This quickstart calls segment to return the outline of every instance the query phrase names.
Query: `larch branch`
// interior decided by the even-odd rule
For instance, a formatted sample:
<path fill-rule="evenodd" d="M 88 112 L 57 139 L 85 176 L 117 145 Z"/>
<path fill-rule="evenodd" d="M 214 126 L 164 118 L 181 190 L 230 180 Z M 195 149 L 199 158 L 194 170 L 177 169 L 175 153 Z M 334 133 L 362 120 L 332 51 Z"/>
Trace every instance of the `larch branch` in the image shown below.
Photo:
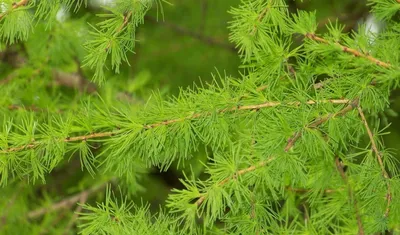
<path fill-rule="evenodd" d="M 274 101 L 266 102 L 261 104 L 253 105 L 237 106 L 230 108 L 223 109 L 218 111 L 218 113 L 222 113 L 238 111 L 245 110 L 258 110 L 262 108 L 274 107 L 282 105 L 291 106 L 298 106 L 304 103 L 307 104 L 312 105 L 320 103 L 344 104 L 349 103 L 349 99 L 333 99 L 331 100 L 323 100 L 319 101 L 311 100 L 304 102 L 297 101 L 287 102 L 278 102 Z M 57 140 L 60 142 L 66 142 L 85 141 L 89 139 L 93 139 L 106 137 L 110 137 L 117 134 L 122 132 L 119 130 L 112 131 L 93 133 L 87 135 L 75 136 Z M 204 116 L 210 115 L 210 113 L 197 113 L 184 118 L 180 118 L 168 120 L 151 124 L 144 125 L 142 129 L 150 129 L 158 127 L 158 126 L 167 125 L 180 122 L 187 120 L 194 119 Z M 33 149 L 39 146 L 42 143 L 38 141 L 33 141 L 25 146 L 12 147 L 5 150 L 0 151 L 0 153 L 9 153 L 21 151 L 29 149 Z"/>
<path fill-rule="evenodd" d="M 353 55 L 357 57 L 361 57 L 366 59 L 381 67 L 389 68 L 392 66 L 388 63 L 386 63 L 373 57 L 369 55 L 367 55 L 356 50 L 340 44 L 336 42 L 334 44 L 340 47 L 342 51 Z M 304 36 L 312 40 L 323 43 L 324 44 L 331 44 L 329 41 L 323 38 L 319 37 L 312 33 L 308 33 Z"/>
<path fill-rule="evenodd" d="M 275 157 L 271 157 L 266 160 L 262 161 L 261 161 L 256 164 L 244 169 L 237 171 L 233 176 L 226 178 L 218 183 L 219 186 L 225 185 L 227 183 L 238 178 L 240 176 L 246 174 L 262 167 L 269 163 L 275 159 Z M 196 206 L 200 206 L 204 201 L 206 198 L 208 194 L 206 192 L 205 194 L 198 198 L 196 202 L 195 203 Z M 289 186 L 288 190 L 296 192 L 308 192 L 308 190 L 307 189 L 303 189 L 291 188 Z M 334 189 L 327 189 L 323 191 L 326 193 L 333 193 L 343 189 L 332 190 Z"/>
<path fill-rule="evenodd" d="M 378 149 L 377 145 L 374 139 L 372 131 L 370 129 L 367 121 L 361 107 L 358 107 L 358 111 L 360 115 L 365 127 L 371 143 L 372 149 L 374 151 L 381 169 L 383 177 L 385 178 L 387 187 L 387 195 L 386 193 L 387 204 L 386 209 L 384 215 L 386 217 L 388 217 L 390 212 L 390 206 L 392 198 L 391 191 L 391 186 L 389 182 L 390 177 L 387 172 L 384 166 L 381 153 Z"/>

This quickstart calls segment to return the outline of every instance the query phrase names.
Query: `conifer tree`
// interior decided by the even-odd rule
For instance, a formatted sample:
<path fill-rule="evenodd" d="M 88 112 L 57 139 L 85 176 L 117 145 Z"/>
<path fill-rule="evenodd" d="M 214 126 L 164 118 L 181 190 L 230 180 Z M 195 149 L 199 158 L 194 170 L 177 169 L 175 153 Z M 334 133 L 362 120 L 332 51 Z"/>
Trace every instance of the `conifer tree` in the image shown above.
<path fill-rule="evenodd" d="M 2 66 L 0 85 L 0 182 L 1 234 L 396 234 L 400 232 L 400 199 L 399 163 L 393 151 L 384 144 L 383 139 L 388 133 L 387 115 L 392 113 L 390 95 L 400 84 L 400 0 L 371 0 L 365 5 L 376 18 L 385 23 L 381 32 L 373 33 L 364 23 L 348 33 L 339 20 L 329 20 L 322 25 L 317 22 L 316 11 L 294 10 L 292 2 L 281 0 L 242 0 L 230 5 L 228 28 L 231 45 L 170 23 L 164 10 L 172 4 L 163 0 L 116 0 L 99 8 L 92 1 L 80 0 L 39 1 L 35 0 L 0 0 L 0 43 Z M 241 65 L 237 77 L 214 69 L 212 82 L 198 82 L 172 96 L 161 88 L 148 86 L 152 71 L 144 70 L 131 79 L 130 66 L 134 66 L 139 43 L 163 38 L 137 39 L 140 29 L 148 24 L 161 25 L 209 45 L 224 48 L 225 53 L 236 52 Z M 171 190 L 155 186 L 151 180 L 156 171 L 164 177 L 172 170 L 182 173 Z M 151 187 L 156 188 L 156 194 L 168 194 L 163 202 L 151 202 L 141 195 Z M 190 64 L 190 56 L 181 62 L 194 67 L 201 64 Z M 164 76 L 173 81 L 173 72 Z M 161 62 L 167 65 L 174 61 L 168 60 Z"/>

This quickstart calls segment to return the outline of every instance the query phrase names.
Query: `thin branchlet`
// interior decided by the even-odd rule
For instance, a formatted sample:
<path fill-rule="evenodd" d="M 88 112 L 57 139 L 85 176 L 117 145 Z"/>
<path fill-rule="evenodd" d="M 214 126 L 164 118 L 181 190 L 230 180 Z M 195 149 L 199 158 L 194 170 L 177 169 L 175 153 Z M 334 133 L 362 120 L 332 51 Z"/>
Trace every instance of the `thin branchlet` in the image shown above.
<path fill-rule="evenodd" d="M 275 159 L 275 157 L 271 157 L 266 160 L 261 161 L 256 164 L 244 169 L 237 171 L 233 176 L 226 178 L 218 183 L 219 186 L 222 186 L 233 180 L 237 179 L 238 177 L 253 171 L 262 167 L 266 165 Z M 194 204 L 197 206 L 200 206 L 204 201 L 207 197 L 207 192 L 202 195 L 202 196 L 198 198 Z"/>
<path fill-rule="evenodd" d="M 390 207 L 392 199 L 391 188 L 390 181 L 389 183 L 390 178 L 389 174 L 387 172 L 383 163 L 382 156 L 382 155 L 378 148 L 374 138 L 371 130 L 366 119 L 363 111 L 361 107 L 358 107 L 358 111 L 359 113 L 366 130 L 370 140 L 372 147 L 372 149 L 375 154 L 381 169 L 382 174 L 385 179 L 387 187 L 387 191 L 386 196 L 387 204 L 386 209 L 384 215 L 386 217 L 388 217 L 390 212 Z"/>
<path fill-rule="evenodd" d="M 1 14 L 0 15 L 0 20 L 4 17 L 11 12 L 11 11 L 26 5 L 28 4 L 29 0 L 21 0 L 18 2 L 14 2 L 12 5 L 12 10 L 5 12 Z"/>
<path fill-rule="evenodd" d="M 115 33 L 116 35 L 120 34 L 127 25 L 128 25 L 130 17 L 131 17 L 133 13 L 131 12 L 133 11 L 129 11 L 126 15 L 124 15 L 122 24 L 119 27 L 116 31 Z M 112 41 L 110 40 L 105 50 L 106 51 L 108 51 L 110 49 Z"/>
<path fill-rule="evenodd" d="M 356 57 L 361 57 L 366 59 L 379 66 L 387 68 L 389 68 L 392 66 L 388 63 L 386 63 L 370 55 L 367 55 L 360 52 L 354 49 L 344 46 L 339 43 L 335 42 L 334 45 L 336 45 L 340 47 L 342 51 L 353 55 Z M 312 40 L 326 44 L 331 44 L 329 41 L 323 38 L 319 37 L 312 33 L 308 33 L 304 36 Z"/>
<path fill-rule="evenodd" d="M 269 2 L 265 8 L 264 8 L 260 14 L 257 19 L 257 22 L 258 24 L 262 22 L 262 21 L 266 15 L 268 11 L 271 6 L 270 7 L 270 3 Z M 252 30 L 250 34 L 253 35 L 255 35 L 258 29 L 257 25 L 254 25 Z"/>
<path fill-rule="evenodd" d="M 344 171 L 344 167 L 342 163 L 338 157 L 336 157 L 335 160 L 336 169 L 337 169 L 343 181 L 347 186 L 349 197 L 350 202 L 352 202 L 354 208 L 356 213 L 357 224 L 358 228 L 358 233 L 359 235 L 363 235 L 365 234 L 363 225 L 358 205 L 357 200 L 358 199 L 354 198 L 354 193 L 353 189 L 348 181 L 348 178 L 345 172 Z"/>
<path fill-rule="evenodd" d="M 332 118 L 342 116 L 351 111 L 356 107 L 357 107 L 359 100 L 355 99 L 347 106 L 338 112 L 333 114 L 329 114 L 322 117 L 312 122 L 305 127 L 313 129 L 316 128 L 322 124 L 326 122 Z M 285 152 L 289 151 L 300 138 L 301 137 L 303 132 L 299 131 L 295 133 L 288 140 L 288 142 L 285 148 Z"/>

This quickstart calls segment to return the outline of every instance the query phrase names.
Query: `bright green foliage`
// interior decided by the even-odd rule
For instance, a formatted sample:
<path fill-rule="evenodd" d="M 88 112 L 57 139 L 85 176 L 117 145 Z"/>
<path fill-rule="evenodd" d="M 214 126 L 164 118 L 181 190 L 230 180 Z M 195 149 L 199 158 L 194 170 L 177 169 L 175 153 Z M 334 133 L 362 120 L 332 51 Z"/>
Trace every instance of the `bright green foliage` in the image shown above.
<path fill-rule="evenodd" d="M 229 23 L 230 39 L 236 46 L 242 64 L 239 76 L 233 76 L 216 72 L 211 82 L 201 82 L 191 88 L 181 89 L 178 95 L 166 97 L 163 90 L 148 92 L 144 87 L 152 77 L 148 71 L 140 72 L 134 80 L 116 80 L 130 74 L 125 69 L 132 61 L 138 31 L 151 10 L 162 13 L 162 2 L 155 0 L 117 0 L 94 17 L 90 14 L 78 14 L 89 5 L 84 1 L 33 1 L 14 8 L 10 4 L 0 21 L 1 37 L 8 48 L 12 44 L 30 58 L 17 68 L 6 70 L 13 80 L 0 87 L 1 96 L 0 163 L 1 209 L 11 211 L 10 215 L 1 215 L 9 220 L 0 231 L 6 234 L 32 232 L 63 233 L 62 229 L 53 225 L 58 223 L 67 228 L 78 222 L 76 229 L 66 233 L 97 234 L 355 234 L 396 233 L 400 231 L 400 197 L 399 163 L 392 151 L 383 142 L 387 126 L 379 118 L 389 112 L 390 93 L 400 86 L 400 24 L 396 19 L 400 4 L 396 0 L 370 1 L 373 14 L 388 22 L 382 32 L 373 35 L 365 25 L 360 25 L 356 31 L 347 34 L 339 21 L 327 23 L 325 33 L 319 34 L 318 13 L 301 10 L 291 11 L 284 0 L 243 0 L 229 11 L 233 18 Z M 61 180 L 51 175 L 58 171 L 71 178 L 65 187 L 79 196 L 64 199 L 65 207 L 79 203 L 74 215 L 60 222 L 53 218 L 58 208 L 57 199 L 49 195 L 43 195 L 44 212 L 40 214 L 26 202 L 38 185 L 52 184 Z M 143 179 L 149 180 L 153 168 L 159 171 L 184 170 L 180 187 L 166 189 L 167 197 L 160 207 L 137 200 L 141 192 L 152 186 Z M 93 81 L 105 84 L 90 96 L 90 86 L 80 79 L 75 85 L 73 78 L 86 73 L 92 75 Z M 65 20 L 55 19 L 60 8 L 77 13 L 74 18 Z M 75 158 L 82 172 L 67 175 Z M 109 187 L 104 195 L 102 186 L 109 183 L 119 185 L 115 196 Z M 98 203 L 87 202 L 89 195 L 97 195 Z M 75 93 L 65 89 L 66 79 L 70 87 L 81 90 Z M 61 71 L 79 71 L 65 78 Z M 28 21 L 21 25 L 16 21 L 28 16 Z M 12 204 L 5 199 L 14 197 Z"/>
<path fill-rule="evenodd" d="M 375 13 L 376 17 L 379 19 L 386 20 L 390 20 L 393 16 L 397 14 L 400 9 L 399 2 L 400 1 L 394 0 L 369 0 L 369 3 L 372 7 L 372 12 Z"/>
<path fill-rule="evenodd" d="M 29 34 L 32 29 L 32 16 L 29 12 L 22 10 L 18 10 L 10 14 L 6 16 L 8 17 L 4 17 L 4 21 L 1 26 L 0 35 L 2 40 L 8 42 L 6 43 L 12 44 L 19 40 L 25 40 L 27 39 Z"/>
<path fill-rule="evenodd" d="M 154 217 L 150 214 L 148 205 L 139 207 L 127 202 L 127 198 L 119 200 L 111 196 L 111 191 L 107 190 L 105 202 L 100 204 L 96 207 L 85 205 L 82 207 L 89 212 L 81 214 L 81 221 L 88 221 L 81 226 L 81 233 L 84 234 L 179 234 L 178 225 L 170 223 L 171 219 L 167 214 L 161 213 Z"/>
<path fill-rule="evenodd" d="M 91 35 L 92 39 L 84 45 L 89 54 L 85 57 L 84 64 L 95 70 L 94 79 L 96 81 L 103 81 L 105 77 L 104 70 L 106 66 L 106 62 L 109 56 L 111 61 L 111 69 L 115 70 L 116 73 L 119 73 L 119 68 L 122 62 L 128 62 L 126 52 L 133 52 L 136 40 L 135 37 L 136 27 L 144 22 L 144 17 L 146 13 L 152 6 L 154 1 L 158 6 L 162 6 L 160 0 L 133 0 L 127 1 L 123 0 L 119 0 L 114 2 L 115 6 L 114 8 L 108 8 L 110 13 L 97 15 L 106 19 L 97 24 L 98 30 L 94 26 Z"/>

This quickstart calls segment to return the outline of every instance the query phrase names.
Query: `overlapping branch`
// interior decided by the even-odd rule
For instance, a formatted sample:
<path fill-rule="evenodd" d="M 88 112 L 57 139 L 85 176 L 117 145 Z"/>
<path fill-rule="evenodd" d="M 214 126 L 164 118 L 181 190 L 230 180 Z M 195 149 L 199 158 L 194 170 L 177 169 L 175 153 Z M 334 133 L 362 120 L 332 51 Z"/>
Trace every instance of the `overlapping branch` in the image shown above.
<path fill-rule="evenodd" d="M 298 106 L 303 103 L 299 101 L 287 102 L 283 102 L 271 101 L 260 104 L 253 105 L 237 106 L 230 108 L 223 109 L 218 111 L 218 113 L 222 113 L 238 111 L 245 110 L 258 110 L 262 108 L 274 107 L 282 105 L 291 106 Z M 85 141 L 89 139 L 93 139 L 105 137 L 110 137 L 117 134 L 121 133 L 120 129 L 113 131 L 94 133 L 87 135 L 75 136 L 57 140 L 60 142 L 66 142 Z M 186 120 L 198 118 L 204 116 L 210 115 L 210 113 L 197 113 L 184 118 L 173 119 L 146 125 L 143 126 L 144 129 L 151 129 L 160 126 L 165 125 L 169 125 L 174 123 L 181 122 Z M 28 149 L 34 149 L 40 145 L 40 141 L 35 141 L 23 146 L 13 147 L 0 151 L 0 153 L 9 153 L 21 151 Z M 318 101 L 310 100 L 304 103 L 311 105 L 319 103 L 345 104 L 350 102 L 346 99 L 333 99 L 331 100 L 324 100 Z"/>
<path fill-rule="evenodd" d="M 334 117 L 338 117 L 342 116 L 346 114 L 358 106 L 358 99 L 355 99 L 347 106 L 336 113 L 327 115 L 320 118 L 310 123 L 307 127 L 310 128 L 315 128 L 329 120 Z M 271 157 L 266 160 L 260 162 L 247 168 L 237 171 L 233 176 L 226 178 L 218 183 L 219 186 L 225 185 L 227 183 L 232 180 L 238 179 L 237 178 L 237 177 L 253 171 L 259 168 L 264 166 L 268 163 L 275 159 L 275 157 Z M 292 147 L 293 147 L 296 141 L 302 136 L 301 132 L 298 132 L 293 135 L 293 137 L 289 139 L 288 143 L 285 148 L 285 151 L 287 151 Z M 199 206 L 203 203 L 206 198 L 208 194 L 206 193 L 200 197 L 199 198 L 194 204 L 197 206 Z M 349 101 L 346 102 L 349 103 Z"/>
<path fill-rule="evenodd" d="M 386 197 L 387 201 L 387 204 L 386 209 L 384 215 L 386 217 L 388 217 L 390 212 L 390 206 L 392 199 L 391 190 L 391 186 L 389 181 L 390 177 L 385 168 L 383 163 L 382 156 L 381 152 L 379 151 L 376 143 L 374 139 L 372 131 L 370 129 L 367 121 L 361 107 L 358 107 L 358 111 L 360 115 L 368 134 L 371 143 L 372 149 L 374 152 L 376 156 L 381 169 L 382 174 L 386 181 L 387 189 Z"/>
<path fill-rule="evenodd" d="M 346 185 L 347 185 L 348 191 L 349 196 L 352 201 L 354 208 L 356 213 L 357 225 L 359 229 L 358 234 L 361 235 L 365 235 L 364 230 L 358 206 L 357 201 L 354 197 L 354 193 L 352 188 L 348 181 L 348 179 L 344 171 L 343 166 L 343 165 L 339 159 L 340 158 L 336 158 L 335 160 L 335 164 L 340 175 Z"/>
<path fill-rule="evenodd" d="M 312 122 L 305 127 L 313 129 L 326 122 L 332 118 L 342 116 L 349 112 L 358 106 L 359 100 L 355 99 L 347 106 L 338 112 L 336 113 L 326 115 Z M 287 144 L 284 150 L 286 151 L 286 152 L 290 150 L 299 139 L 302 135 L 303 131 L 299 131 L 295 133 L 289 139 Z"/>
<path fill-rule="evenodd" d="M 227 183 L 238 178 L 240 176 L 265 166 L 267 164 L 275 159 L 275 157 L 271 157 L 266 160 L 262 161 L 261 161 L 256 164 L 244 169 L 237 171 L 233 176 L 226 178 L 218 183 L 219 186 L 225 185 Z M 305 193 L 305 192 L 309 192 L 309 190 L 300 188 L 292 188 L 290 187 L 286 189 L 290 190 L 289 191 Z M 199 198 L 195 203 L 198 206 L 202 204 L 206 198 L 208 194 L 205 194 Z M 336 189 L 338 190 L 331 189 L 327 189 L 323 191 L 326 193 L 333 193 L 341 190 L 343 189 Z"/>

